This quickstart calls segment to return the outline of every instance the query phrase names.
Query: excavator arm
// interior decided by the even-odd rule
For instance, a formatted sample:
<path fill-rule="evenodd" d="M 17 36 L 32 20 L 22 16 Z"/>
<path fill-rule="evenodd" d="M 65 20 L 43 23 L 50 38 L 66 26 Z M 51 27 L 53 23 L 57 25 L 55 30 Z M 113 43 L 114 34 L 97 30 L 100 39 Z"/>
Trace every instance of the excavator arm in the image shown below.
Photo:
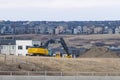
<path fill-rule="evenodd" d="M 60 42 L 64 49 L 66 53 L 68 58 L 71 58 L 72 56 L 70 52 L 69 54 L 69 50 L 63 38 L 60 38 Z"/>
<path fill-rule="evenodd" d="M 48 48 L 48 45 L 51 43 L 55 43 L 55 40 L 51 39 L 47 41 L 42 47 L 44 48 Z"/>

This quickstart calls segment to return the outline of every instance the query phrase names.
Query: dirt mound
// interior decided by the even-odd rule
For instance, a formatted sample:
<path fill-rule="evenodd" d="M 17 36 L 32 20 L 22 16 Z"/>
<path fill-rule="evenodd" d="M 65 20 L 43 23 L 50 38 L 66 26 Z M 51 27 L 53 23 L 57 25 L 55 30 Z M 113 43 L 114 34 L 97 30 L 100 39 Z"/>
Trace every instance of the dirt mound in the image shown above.
<path fill-rule="evenodd" d="M 118 54 L 110 51 L 105 47 L 93 47 L 84 53 L 80 55 L 80 57 L 93 58 L 118 58 L 120 56 L 116 55 Z"/>

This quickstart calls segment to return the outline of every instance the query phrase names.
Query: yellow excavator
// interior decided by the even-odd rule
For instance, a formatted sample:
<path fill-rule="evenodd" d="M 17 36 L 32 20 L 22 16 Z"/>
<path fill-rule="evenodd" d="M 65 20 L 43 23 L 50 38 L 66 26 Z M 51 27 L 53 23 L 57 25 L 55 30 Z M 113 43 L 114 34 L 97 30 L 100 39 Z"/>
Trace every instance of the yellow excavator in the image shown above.
<path fill-rule="evenodd" d="M 43 46 L 41 43 L 41 46 L 35 45 L 31 47 L 28 48 L 28 55 L 35 56 L 40 55 L 47 56 L 51 56 L 50 50 L 48 48 L 49 43 L 54 43 L 54 41 L 55 40 L 52 39 L 48 40 Z"/>
<path fill-rule="evenodd" d="M 41 45 L 42 46 L 37 46 L 29 47 L 28 50 L 28 55 L 35 56 L 39 55 L 48 56 L 52 56 L 51 50 L 48 49 L 49 42 L 50 43 L 55 43 L 55 40 L 51 39 L 47 41 L 43 46 Z M 66 54 L 66 56 L 64 57 L 71 58 L 72 58 L 72 56 L 69 52 L 68 48 L 63 38 L 60 38 L 59 44 L 60 42 L 63 47 Z M 60 53 L 56 53 L 55 56 L 55 57 L 59 58 L 62 57 Z"/>

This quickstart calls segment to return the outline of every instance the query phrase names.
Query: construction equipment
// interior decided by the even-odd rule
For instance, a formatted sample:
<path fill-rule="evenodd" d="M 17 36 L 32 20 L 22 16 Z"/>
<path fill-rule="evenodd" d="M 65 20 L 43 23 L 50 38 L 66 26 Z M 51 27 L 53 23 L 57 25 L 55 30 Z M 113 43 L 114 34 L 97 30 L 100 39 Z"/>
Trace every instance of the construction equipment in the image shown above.
<path fill-rule="evenodd" d="M 69 50 L 63 38 L 60 38 L 60 42 L 64 49 L 66 54 L 68 54 L 64 57 L 71 58 L 72 58 L 72 56 L 70 52 L 69 54 Z"/>
<path fill-rule="evenodd" d="M 56 58 L 61 58 L 60 52 L 56 52 L 55 55 Z"/>
<path fill-rule="evenodd" d="M 49 40 L 43 45 L 41 43 L 41 46 L 36 45 L 32 47 L 29 47 L 28 50 L 28 55 L 33 55 L 34 56 L 38 55 L 51 56 L 51 52 L 48 48 L 49 43 L 54 43 L 54 40 L 51 39 Z"/>
<path fill-rule="evenodd" d="M 52 54 L 50 50 L 48 48 L 49 43 L 55 43 L 56 40 L 51 39 L 49 40 L 42 46 L 43 45 L 39 46 L 36 46 L 28 48 L 28 55 L 36 55 L 34 56 L 38 55 L 51 56 L 52 56 Z M 72 56 L 69 52 L 68 48 L 63 38 L 59 38 L 61 39 L 57 42 L 61 43 L 61 44 L 64 49 L 66 56 L 65 57 L 69 58 L 73 57 Z M 62 57 L 60 53 L 56 53 L 55 57 L 58 57 L 56 58 L 61 57 Z"/>

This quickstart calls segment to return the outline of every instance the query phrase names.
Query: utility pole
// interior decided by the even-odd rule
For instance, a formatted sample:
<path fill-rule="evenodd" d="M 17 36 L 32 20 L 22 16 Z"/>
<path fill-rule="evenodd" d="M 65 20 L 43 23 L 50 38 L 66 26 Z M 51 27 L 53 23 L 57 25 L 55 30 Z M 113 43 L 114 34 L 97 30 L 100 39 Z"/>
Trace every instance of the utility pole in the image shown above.
<path fill-rule="evenodd" d="M 7 58 L 6 53 L 4 59 L 4 64 L 6 64 L 6 56 Z"/>

